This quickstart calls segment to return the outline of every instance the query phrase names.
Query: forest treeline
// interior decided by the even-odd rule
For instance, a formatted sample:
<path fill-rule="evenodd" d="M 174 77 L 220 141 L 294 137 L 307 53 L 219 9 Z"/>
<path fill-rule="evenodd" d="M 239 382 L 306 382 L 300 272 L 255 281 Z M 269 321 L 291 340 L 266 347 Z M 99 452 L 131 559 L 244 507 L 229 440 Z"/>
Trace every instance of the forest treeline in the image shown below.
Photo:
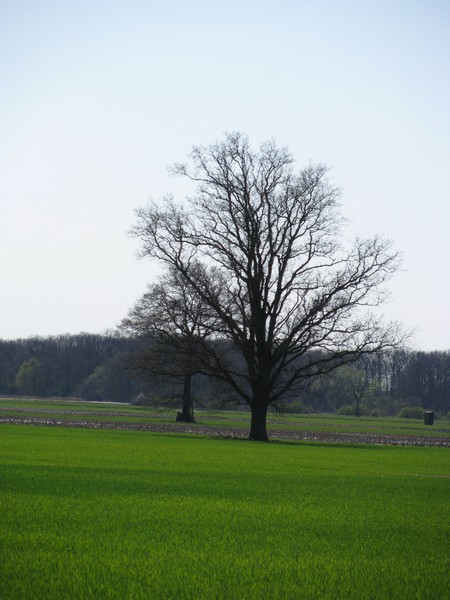
<path fill-rule="evenodd" d="M 142 351 L 142 341 L 111 332 L 103 335 L 85 333 L 13 340 L 0 340 L 0 396 L 68 397 L 96 401 L 109 401 L 154 404 L 171 402 L 175 406 L 182 395 L 182 380 L 172 377 L 153 377 L 129 368 L 131 355 Z M 449 411 L 450 385 L 450 352 L 436 351 L 432 352 L 398 350 L 375 356 L 366 356 L 355 362 L 338 368 L 329 375 L 311 379 L 308 384 L 280 402 L 277 408 L 298 412 L 338 412 L 352 414 L 395 415 L 404 407 L 420 407 L 445 416 Z M 238 404 L 232 393 L 205 376 L 195 375 L 193 382 L 194 404 L 198 407 L 229 408 Z"/>

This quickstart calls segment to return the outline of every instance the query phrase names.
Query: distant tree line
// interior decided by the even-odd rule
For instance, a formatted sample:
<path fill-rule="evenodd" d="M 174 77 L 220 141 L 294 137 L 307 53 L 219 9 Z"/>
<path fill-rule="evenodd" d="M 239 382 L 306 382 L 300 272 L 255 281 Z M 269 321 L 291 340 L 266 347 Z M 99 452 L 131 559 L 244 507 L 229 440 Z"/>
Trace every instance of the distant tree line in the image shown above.
<path fill-rule="evenodd" d="M 163 371 L 159 373 L 149 365 L 148 340 L 144 346 L 140 339 L 112 332 L 104 335 L 82 333 L 75 335 L 65 335 L 0 341 L 0 394 L 45 397 L 73 397 L 95 401 L 114 401 L 149 404 L 170 403 L 181 407 L 184 380 L 175 373 Z M 282 398 L 274 407 L 280 410 L 298 411 L 339 412 L 353 414 L 396 415 L 404 406 L 415 406 L 444 415 L 450 410 L 450 352 L 440 351 L 432 352 L 397 350 L 383 354 L 363 357 L 354 363 L 340 367 L 328 375 L 313 377 L 301 389 Z M 195 406 L 218 408 L 238 406 L 239 401 L 231 389 L 201 374 L 193 375 L 192 393 Z"/>
<path fill-rule="evenodd" d="M 318 378 L 312 381 L 300 399 L 308 406 L 319 412 L 338 412 L 350 414 L 387 415 L 395 416 L 405 407 L 419 407 L 425 410 L 432 410 L 439 414 L 446 415 L 450 409 L 450 352 L 446 351 L 424 352 L 420 351 L 396 350 L 388 353 L 363 357 L 350 366 L 340 367 L 326 377 Z"/>
<path fill-rule="evenodd" d="M 113 334 L 107 335 L 97 335 L 82 333 L 75 335 L 62 335 L 51 337 L 37 337 L 13 340 L 0 340 L 0 393 L 4 395 L 17 395 L 53 397 L 78 397 L 94 400 L 128 401 L 139 392 L 139 386 L 127 373 L 120 369 L 120 364 L 124 356 L 133 350 L 133 341 Z"/>

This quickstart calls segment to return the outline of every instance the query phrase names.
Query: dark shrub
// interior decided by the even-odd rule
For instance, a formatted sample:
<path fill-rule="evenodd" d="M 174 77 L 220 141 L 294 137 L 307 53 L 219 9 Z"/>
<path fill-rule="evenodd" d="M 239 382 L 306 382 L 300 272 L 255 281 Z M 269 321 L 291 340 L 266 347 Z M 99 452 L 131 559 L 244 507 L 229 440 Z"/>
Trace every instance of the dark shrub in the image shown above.
<path fill-rule="evenodd" d="M 423 419 L 424 411 L 422 408 L 418 407 L 403 407 L 398 414 L 399 419 L 400 418 L 419 419 Z"/>
<path fill-rule="evenodd" d="M 311 409 L 307 406 L 300 400 L 295 400 L 291 402 L 290 402 L 288 406 L 288 411 L 292 413 L 302 414 L 306 414 L 311 412 Z"/>

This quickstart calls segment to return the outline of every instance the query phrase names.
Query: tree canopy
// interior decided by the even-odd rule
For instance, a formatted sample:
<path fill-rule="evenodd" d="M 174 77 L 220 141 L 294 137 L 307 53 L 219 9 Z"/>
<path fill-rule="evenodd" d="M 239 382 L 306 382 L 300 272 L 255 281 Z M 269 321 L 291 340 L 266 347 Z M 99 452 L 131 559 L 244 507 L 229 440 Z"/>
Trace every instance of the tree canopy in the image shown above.
<path fill-rule="evenodd" d="M 131 233 L 141 241 L 141 256 L 156 259 L 178 274 L 213 318 L 204 324 L 211 334 L 203 338 L 210 373 L 223 380 L 252 408 L 250 439 L 267 440 L 266 415 L 268 407 L 313 376 L 326 373 L 363 355 L 400 346 L 404 336 L 397 324 L 383 324 L 375 310 L 385 299 L 384 285 L 399 267 L 399 255 L 392 248 L 391 242 L 379 236 L 346 244 L 343 234 L 344 221 L 340 212 L 340 191 L 330 182 L 325 165 L 311 164 L 298 171 L 291 153 L 270 140 L 253 151 L 247 137 L 240 133 L 231 133 L 221 142 L 193 147 L 190 164 L 176 164 L 171 171 L 196 183 L 196 191 L 180 204 L 171 195 L 137 210 L 137 221 Z"/>

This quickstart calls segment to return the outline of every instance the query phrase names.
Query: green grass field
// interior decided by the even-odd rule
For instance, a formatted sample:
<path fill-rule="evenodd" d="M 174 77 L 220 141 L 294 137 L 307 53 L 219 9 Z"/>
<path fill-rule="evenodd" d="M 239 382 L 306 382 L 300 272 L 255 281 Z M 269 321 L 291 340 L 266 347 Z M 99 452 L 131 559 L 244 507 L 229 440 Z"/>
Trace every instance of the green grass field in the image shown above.
<path fill-rule="evenodd" d="M 443 599 L 448 597 L 448 530 L 449 454 L 446 448 L 338 445 L 289 442 L 266 444 L 194 436 L 168 435 L 131 431 L 116 431 L 0 425 L 0 598 L 5 599 L 151 599 L 155 598 L 262 599 Z"/>

